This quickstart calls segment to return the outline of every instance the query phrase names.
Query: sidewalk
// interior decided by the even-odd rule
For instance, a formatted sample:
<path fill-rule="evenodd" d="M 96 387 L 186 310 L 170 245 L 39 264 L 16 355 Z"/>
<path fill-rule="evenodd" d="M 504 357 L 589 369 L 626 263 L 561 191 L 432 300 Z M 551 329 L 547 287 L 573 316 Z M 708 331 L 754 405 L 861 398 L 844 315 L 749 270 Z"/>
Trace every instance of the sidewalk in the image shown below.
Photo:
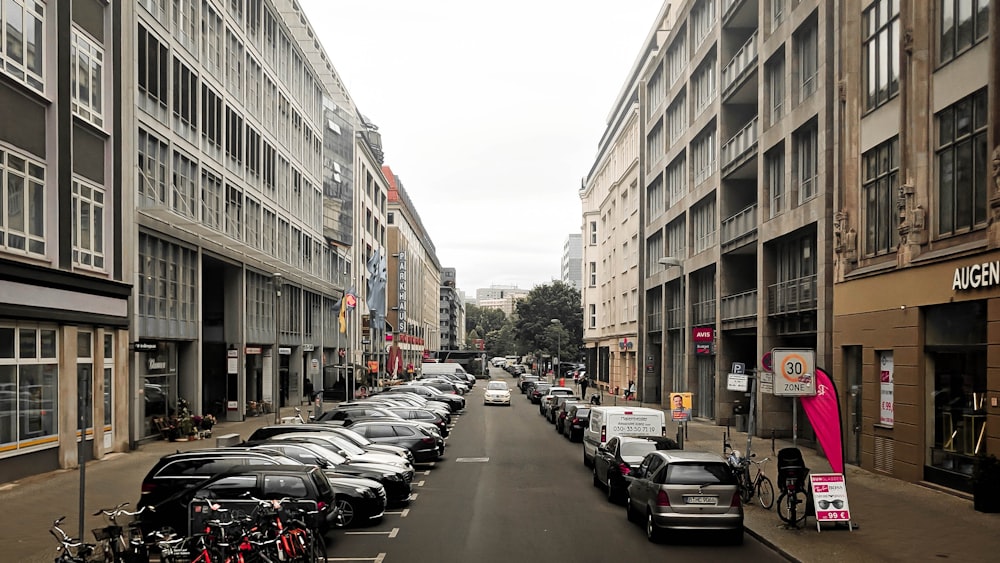
<path fill-rule="evenodd" d="M 810 516 L 802 529 L 786 529 L 775 508 L 764 510 L 755 501 L 745 507 L 745 526 L 748 533 L 781 553 L 791 561 L 814 562 L 906 562 L 940 559 L 974 562 L 1000 560 L 1000 514 L 986 514 L 973 511 L 972 499 L 881 475 L 848 464 L 845 473 L 852 520 L 859 528 L 852 531 L 824 523 L 818 533 L 814 519 Z M 725 428 L 707 422 L 693 421 L 688 424 L 688 435 L 684 445 L 685 449 L 722 453 Z M 792 445 L 791 440 L 775 440 L 773 452 L 770 439 L 754 437 L 752 448 L 758 458 L 771 457 L 765 471 L 777 488 L 776 451 Z M 806 463 L 813 473 L 831 472 L 827 460 L 799 443 Z M 746 447 L 747 433 L 730 431 L 730 444 L 742 452 Z M 634 401 L 627 401 L 604 394 L 602 405 L 640 405 Z M 676 423 L 668 422 L 668 436 L 676 434 Z M 655 403 L 641 403 L 643 407 L 667 410 Z"/>

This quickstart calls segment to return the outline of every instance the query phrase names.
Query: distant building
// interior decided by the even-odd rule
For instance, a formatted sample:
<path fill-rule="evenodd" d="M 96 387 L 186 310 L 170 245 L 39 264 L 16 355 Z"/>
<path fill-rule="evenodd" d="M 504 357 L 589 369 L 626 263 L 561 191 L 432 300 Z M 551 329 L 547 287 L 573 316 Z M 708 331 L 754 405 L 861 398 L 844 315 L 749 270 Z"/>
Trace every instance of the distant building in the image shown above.
<path fill-rule="evenodd" d="M 519 289 L 517 286 L 505 285 L 492 285 L 488 288 L 480 288 L 476 290 L 476 303 L 481 306 L 484 300 L 501 299 L 512 296 L 523 297 L 528 294 L 528 290 Z"/>
<path fill-rule="evenodd" d="M 560 269 L 560 279 L 564 282 L 578 290 L 582 290 L 582 235 L 578 233 L 568 235 L 564 245 Z"/>
<path fill-rule="evenodd" d="M 506 316 L 510 317 L 513 313 L 516 307 L 515 303 L 524 297 L 520 295 L 509 295 L 505 297 L 496 299 L 484 299 L 479 301 L 478 306 L 485 309 L 497 309 L 503 311 Z"/>
<path fill-rule="evenodd" d="M 441 279 L 439 309 L 439 320 L 440 350 L 458 350 L 463 348 L 464 337 L 465 301 L 464 295 L 456 288 L 456 268 L 442 268 L 441 273 Z"/>

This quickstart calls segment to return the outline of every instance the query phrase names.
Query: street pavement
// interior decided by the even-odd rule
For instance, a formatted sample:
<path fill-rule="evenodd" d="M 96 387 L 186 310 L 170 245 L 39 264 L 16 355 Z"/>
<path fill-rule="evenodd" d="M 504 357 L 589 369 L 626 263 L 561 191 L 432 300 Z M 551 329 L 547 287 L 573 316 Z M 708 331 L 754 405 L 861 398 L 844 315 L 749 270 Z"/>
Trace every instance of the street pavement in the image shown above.
<path fill-rule="evenodd" d="M 818 532 L 811 517 L 802 529 L 786 529 L 774 509 L 768 511 L 753 503 L 745 508 L 745 524 L 747 532 L 794 562 L 893 562 L 950 559 L 966 562 L 997 561 L 1000 555 L 1000 514 L 983 514 L 973 510 L 971 497 L 895 479 L 847 465 L 846 479 L 852 520 L 858 527 L 854 531 L 825 524 Z M 65 515 L 64 529 L 74 536 L 78 529 L 79 471 L 60 470 L 0 485 L 0 547 L 0 561 L 51 562 L 57 545 L 47 531 L 53 519 Z M 147 442 L 133 452 L 110 455 L 86 465 L 85 529 L 89 540 L 90 530 L 103 524 L 100 518 L 89 516 L 98 509 L 127 501 L 135 505 L 144 473 L 165 453 L 214 446 L 218 436 L 234 433 L 245 439 L 254 429 L 274 422 L 273 415 L 248 418 L 241 422 L 219 422 L 211 439 L 187 442 Z M 685 449 L 722 453 L 724 427 L 697 420 L 689 423 Z M 792 444 L 787 440 L 772 441 L 755 437 L 753 449 L 758 458 L 772 457 L 765 470 L 777 487 L 775 452 Z M 802 448 L 806 464 L 813 473 L 830 472 L 827 461 L 808 448 Z M 746 433 L 731 431 L 730 443 L 738 449 L 745 449 Z M 605 395 L 603 404 L 640 404 L 634 401 L 628 402 Z M 664 408 L 658 404 L 642 403 L 643 407 Z M 285 416 L 294 414 L 291 408 L 282 411 Z M 677 428 L 668 423 L 668 434 Z"/>

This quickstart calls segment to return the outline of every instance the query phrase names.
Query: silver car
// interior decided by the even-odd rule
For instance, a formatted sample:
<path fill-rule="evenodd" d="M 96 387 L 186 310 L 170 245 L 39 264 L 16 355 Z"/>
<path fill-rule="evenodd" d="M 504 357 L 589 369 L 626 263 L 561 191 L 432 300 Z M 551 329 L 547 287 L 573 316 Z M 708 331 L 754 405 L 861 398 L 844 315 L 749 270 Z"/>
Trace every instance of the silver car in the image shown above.
<path fill-rule="evenodd" d="M 628 487 L 627 516 L 630 521 L 644 521 L 648 540 L 655 542 L 662 540 L 668 530 L 717 530 L 725 534 L 732 544 L 742 544 L 744 514 L 736 479 L 723 457 L 716 453 L 668 450 L 648 453 L 634 473 Z"/>

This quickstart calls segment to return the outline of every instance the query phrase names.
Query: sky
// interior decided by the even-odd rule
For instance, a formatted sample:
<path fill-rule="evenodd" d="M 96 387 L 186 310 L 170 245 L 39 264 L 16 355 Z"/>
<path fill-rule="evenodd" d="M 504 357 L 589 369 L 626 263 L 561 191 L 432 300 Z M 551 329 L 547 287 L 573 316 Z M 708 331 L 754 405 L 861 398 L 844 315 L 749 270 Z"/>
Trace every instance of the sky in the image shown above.
<path fill-rule="evenodd" d="M 569 234 L 581 232 L 580 188 L 595 159 L 608 116 L 664 0 L 507 0 L 501 3 L 478 0 L 298 0 L 360 112 L 376 124 L 382 136 L 385 163 L 397 174 L 430 236 L 442 267 L 456 267 L 457 287 L 470 296 L 490 285 L 516 285 L 524 290 L 559 279 L 563 246 Z"/>

